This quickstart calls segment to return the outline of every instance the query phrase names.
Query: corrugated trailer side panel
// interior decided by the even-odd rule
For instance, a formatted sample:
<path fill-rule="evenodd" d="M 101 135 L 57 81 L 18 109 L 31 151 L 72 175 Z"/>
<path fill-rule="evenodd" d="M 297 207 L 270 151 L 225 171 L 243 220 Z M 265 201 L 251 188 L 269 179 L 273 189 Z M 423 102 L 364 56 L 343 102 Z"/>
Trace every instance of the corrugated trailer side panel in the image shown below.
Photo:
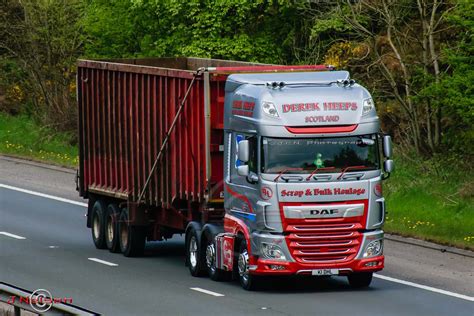
<path fill-rule="evenodd" d="M 81 195 L 86 196 L 88 192 L 106 194 L 125 199 L 136 200 L 144 184 L 166 134 L 169 129 L 181 102 L 193 78 L 193 72 L 99 62 L 81 61 L 78 68 L 78 90 L 80 146 L 80 181 Z M 197 78 L 186 101 L 185 110 L 180 117 L 161 162 L 152 178 L 145 196 L 146 204 L 168 207 L 175 198 L 202 202 L 206 187 L 205 178 L 206 171 L 205 156 L 204 110 L 204 86 L 201 78 Z"/>

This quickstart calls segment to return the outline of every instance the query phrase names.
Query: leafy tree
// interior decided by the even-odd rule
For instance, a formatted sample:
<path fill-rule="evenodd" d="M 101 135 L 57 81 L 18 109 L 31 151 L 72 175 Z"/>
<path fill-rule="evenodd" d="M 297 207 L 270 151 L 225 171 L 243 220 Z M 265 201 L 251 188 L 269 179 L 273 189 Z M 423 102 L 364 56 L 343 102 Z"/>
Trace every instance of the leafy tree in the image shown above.
<path fill-rule="evenodd" d="M 49 124 L 58 129 L 70 129 L 75 126 L 76 108 L 74 95 L 75 63 L 80 53 L 81 45 L 81 28 L 79 22 L 81 18 L 82 6 L 81 0 L 2 0 L 2 6 L 0 6 L 0 53 L 2 58 L 12 60 L 17 67 L 24 73 L 24 80 L 19 88 L 33 106 L 32 113 L 44 124 Z"/>

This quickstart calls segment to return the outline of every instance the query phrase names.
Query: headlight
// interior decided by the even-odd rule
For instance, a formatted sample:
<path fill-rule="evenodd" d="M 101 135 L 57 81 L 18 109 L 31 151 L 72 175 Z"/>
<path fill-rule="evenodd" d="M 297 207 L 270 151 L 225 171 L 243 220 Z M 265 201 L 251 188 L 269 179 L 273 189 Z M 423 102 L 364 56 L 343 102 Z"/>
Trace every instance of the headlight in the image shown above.
<path fill-rule="evenodd" d="M 365 115 L 371 111 L 376 107 L 374 107 L 374 103 L 372 99 L 373 98 L 368 98 L 370 99 L 365 99 L 363 102 L 363 110 L 362 115 Z"/>
<path fill-rule="evenodd" d="M 263 102 L 262 105 L 263 112 L 267 115 L 275 118 L 279 118 L 279 115 L 277 110 L 275 106 L 272 102 Z"/>
<path fill-rule="evenodd" d="M 376 240 L 371 242 L 367 245 L 367 246 L 363 255 L 364 258 L 374 257 L 379 255 L 382 253 L 383 247 L 383 241 L 381 240 Z"/>
<path fill-rule="evenodd" d="M 262 242 L 261 245 L 261 251 L 264 257 L 268 259 L 269 259 L 287 260 L 281 248 L 277 245 L 272 243 L 268 243 Z"/>

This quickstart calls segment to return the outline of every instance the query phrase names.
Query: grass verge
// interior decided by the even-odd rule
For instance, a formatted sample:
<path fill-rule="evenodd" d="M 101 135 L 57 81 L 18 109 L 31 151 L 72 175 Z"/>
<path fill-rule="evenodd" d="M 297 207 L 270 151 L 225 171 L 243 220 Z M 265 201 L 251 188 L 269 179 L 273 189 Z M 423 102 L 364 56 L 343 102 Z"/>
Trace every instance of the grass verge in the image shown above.
<path fill-rule="evenodd" d="M 34 123 L 31 119 L 25 116 L 12 116 L 0 112 L 0 153 L 10 155 L 51 163 L 67 167 L 77 167 L 78 161 L 78 151 L 76 146 L 70 145 L 71 135 L 66 133 L 55 133 L 49 129 L 43 128 Z"/>
<path fill-rule="evenodd" d="M 396 155 L 396 172 L 384 183 L 385 195 L 388 213 L 386 218 L 385 231 L 405 236 L 420 238 L 426 240 L 467 249 L 474 250 L 474 180 L 473 168 L 468 163 L 464 163 L 461 157 L 436 157 L 430 160 L 412 159 L 407 156 Z"/>

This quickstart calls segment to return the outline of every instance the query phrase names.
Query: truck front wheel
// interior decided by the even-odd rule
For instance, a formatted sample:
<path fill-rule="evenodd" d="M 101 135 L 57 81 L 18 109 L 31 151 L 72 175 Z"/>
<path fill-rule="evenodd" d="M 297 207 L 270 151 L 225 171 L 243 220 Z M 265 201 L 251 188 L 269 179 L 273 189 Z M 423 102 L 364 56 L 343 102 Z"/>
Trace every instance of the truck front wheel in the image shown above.
<path fill-rule="evenodd" d="M 351 287 L 356 288 L 364 288 L 369 286 L 372 280 L 373 273 L 371 272 L 362 272 L 358 273 L 353 273 L 349 275 L 348 276 L 348 280 Z"/>
<path fill-rule="evenodd" d="M 97 249 L 103 249 L 107 248 L 105 237 L 105 219 L 106 207 L 103 201 L 99 200 L 94 203 L 92 210 L 92 214 L 91 227 L 92 237 L 94 244 Z"/>
<path fill-rule="evenodd" d="M 144 227 L 130 225 L 129 221 L 128 208 L 123 208 L 120 214 L 119 226 L 119 239 L 120 249 L 123 255 L 127 257 L 134 257 L 143 255 L 144 249 L 145 247 L 146 235 Z"/>
<path fill-rule="evenodd" d="M 237 260 L 237 265 L 240 285 L 246 290 L 251 291 L 257 289 L 258 281 L 258 277 L 254 275 L 250 274 L 249 267 L 249 257 L 247 244 L 245 240 L 240 243 L 240 248 Z"/>

